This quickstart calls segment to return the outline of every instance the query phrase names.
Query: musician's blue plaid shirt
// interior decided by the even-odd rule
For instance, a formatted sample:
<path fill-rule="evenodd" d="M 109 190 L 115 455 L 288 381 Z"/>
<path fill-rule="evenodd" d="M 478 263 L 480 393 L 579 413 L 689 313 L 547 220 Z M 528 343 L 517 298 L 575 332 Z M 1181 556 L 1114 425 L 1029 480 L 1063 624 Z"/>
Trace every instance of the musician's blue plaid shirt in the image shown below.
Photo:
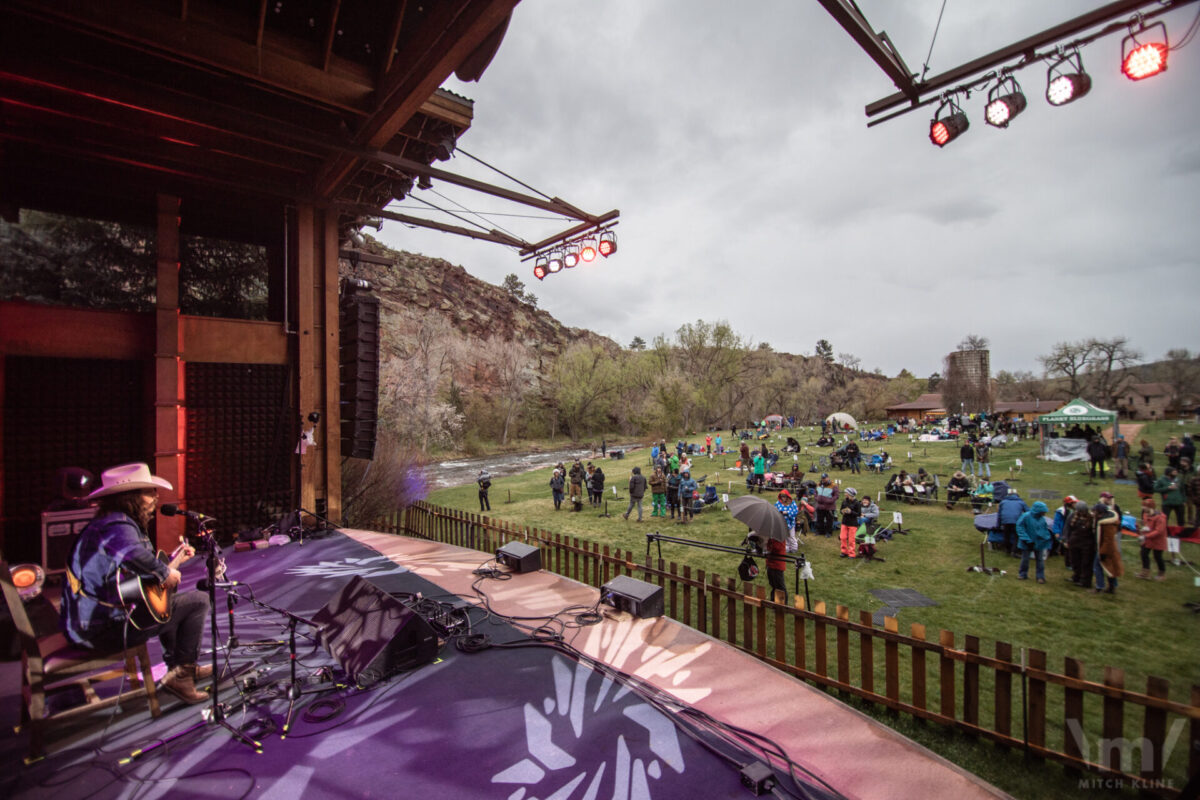
<path fill-rule="evenodd" d="M 168 567 L 157 559 L 151 541 L 133 519 L 120 512 L 111 512 L 93 520 L 81 533 L 68 560 L 68 573 L 62 596 L 61 625 L 68 638 L 77 644 L 93 648 L 106 632 L 120 631 L 125 623 L 125 614 L 120 605 L 117 591 L 116 574 L 118 567 L 145 576 L 153 576 L 160 581 L 168 578 Z"/>

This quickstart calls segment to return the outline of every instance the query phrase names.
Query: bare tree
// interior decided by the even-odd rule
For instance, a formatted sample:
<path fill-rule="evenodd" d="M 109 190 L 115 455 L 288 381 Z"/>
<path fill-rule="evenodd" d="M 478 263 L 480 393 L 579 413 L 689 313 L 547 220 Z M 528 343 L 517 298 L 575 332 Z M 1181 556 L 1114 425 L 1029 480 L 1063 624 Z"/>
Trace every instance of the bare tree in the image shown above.
<path fill-rule="evenodd" d="M 1200 357 L 1194 355 L 1186 348 L 1175 348 L 1168 351 L 1162 363 L 1162 369 L 1166 382 L 1171 386 L 1172 394 L 1172 405 L 1177 407 L 1186 395 L 1194 393 L 1200 378 Z"/>
<path fill-rule="evenodd" d="M 853 354 L 851 353 L 838 353 L 837 359 L 840 364 L 848 370 L 857 371 L 861 365 L 861 359 Z"/>
<path fill-rule="evenodd" d="M 448 321 L 441 317 L 432 317 L 422 324 L 403 352 L 381 359 L 379 391 L 382 423 L 395 427 L 399 440 L 419 440 L 421 451 L 427 451 L 431 441 L 441 444 L 451 443 L 462 428 L 463 418 L 452 405 L 440 399 L 442 385 L 449 380 L 457 347 L 458 339 Z"/>
<path fill-rule="evenodd" d="M 535 360 L 529 347 L 519 341 L 491 338 L 477 346 L 475 351 L 480 362 L 478 372 L 492 373 L 495 387 L 494 398 L 500 409 L 502 418 L 501 445 L 506 444 L 512 423 L 527 397 L 533 389 L 536 381 Z"/>
<path fill-rule="evenodd" d="M 1087 343 L 1090 353 L 1087 369 L 1090 390 L 1095 398 L 1109 407 L 1114 407 L 1117 398 L 1123 390 L 1133 379 L 1129 372 L 1129 368 L 1135 365 L 1141 358 L 1141 353 L 1130 346 L 1127 337 L 1117 336 L 1110 339 L 1089 339 Z"/>
<path fill-rule="evenodd" d="M 1058 377 L 1066 378 L 1069 383 L 1069 391 L 1072 397 L 1077 397 L 1082 393 L 1086 369 L 1092 356 L 1092 344 L 1088 341 L 1057 343 L 1049 354 L 1038 357 L 1043 366 L 1046 376 L 1051 378 Z"/>
<path fill-rule="evenodd" d="M 989 349 L 990 343 L 986 337 L 973 334 L 967 334 L 958 346 L 958 350 L 985 350 Z"/>

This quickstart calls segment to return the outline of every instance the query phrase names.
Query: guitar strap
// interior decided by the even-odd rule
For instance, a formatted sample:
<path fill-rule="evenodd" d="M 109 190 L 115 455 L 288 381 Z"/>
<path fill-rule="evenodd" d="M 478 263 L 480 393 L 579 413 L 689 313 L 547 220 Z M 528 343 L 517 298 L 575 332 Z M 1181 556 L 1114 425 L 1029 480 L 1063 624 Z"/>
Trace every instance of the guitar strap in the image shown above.
<path fill-rule="evenodd" d="M 76 596 L 85 596 L 91 599 L 100 605 L 111 608 L 121 608 L 119 605 L 102 600 L 96 596 L 87 594 L 83 590 L 82 584 L 69 567 L 67 567 L 65 572 L 71 593 Z"/>

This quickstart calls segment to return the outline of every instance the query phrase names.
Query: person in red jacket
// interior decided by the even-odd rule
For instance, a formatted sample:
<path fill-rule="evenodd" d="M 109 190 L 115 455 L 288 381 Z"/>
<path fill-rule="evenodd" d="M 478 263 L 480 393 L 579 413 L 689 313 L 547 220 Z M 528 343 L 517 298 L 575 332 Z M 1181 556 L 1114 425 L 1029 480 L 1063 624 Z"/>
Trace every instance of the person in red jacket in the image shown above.
<path fill-rule="evenodd" d="M 1163 553 L 1167 547 L 1167 517 L 1162 511 L 1157 509 L 1153 497 L 1143 501 L 1143 511 L 1139 532 L 1140 550 L 1142 569 L 1136 576 L 1147 580 L 1150 576 L 1150 554 L 1153 552 L 1158 571 L 1155 580 L 1165 580 L 1165 569 Z"/>

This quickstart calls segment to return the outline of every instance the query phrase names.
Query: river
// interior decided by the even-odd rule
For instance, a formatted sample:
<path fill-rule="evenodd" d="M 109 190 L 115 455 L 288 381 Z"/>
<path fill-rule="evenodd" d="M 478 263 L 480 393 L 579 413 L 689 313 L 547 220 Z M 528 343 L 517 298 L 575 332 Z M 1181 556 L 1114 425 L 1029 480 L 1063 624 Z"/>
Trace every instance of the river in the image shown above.
<path fill-rule="evenodd" d="M 474 483 L 481 469 L 487 469 L 494 479 L 553 466 L 560 461 L 567 465 L 576 458 L 586 461 L 592 458 L 592 451 L 586 447 L 544 452 L 506 454 L 433 462 L 426 466 L 425 473 L 431 488 L 444 488 Z M 619 444 L 608 447 L 608 452 L 620 451 L 625 453 L 644 447 L 639 444 Z M 626 459 L 631 467 L 635 462 Z"/>

